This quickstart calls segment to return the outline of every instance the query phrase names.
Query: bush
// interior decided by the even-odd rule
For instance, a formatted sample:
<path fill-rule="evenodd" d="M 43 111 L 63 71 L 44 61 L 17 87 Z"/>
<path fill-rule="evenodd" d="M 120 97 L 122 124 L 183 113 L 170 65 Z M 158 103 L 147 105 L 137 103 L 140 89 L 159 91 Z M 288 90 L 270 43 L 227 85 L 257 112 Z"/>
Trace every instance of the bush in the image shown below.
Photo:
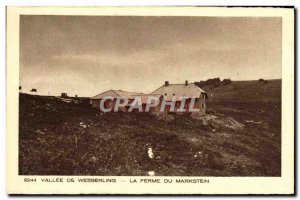
<path fill-rule="evenodd" d="M 224 79 L 222 82 L 219 77 L 218 78 L 208 79 L 205 81 L 194 82 L 194 84 L 195 84 L 199 87 L 210 86 L 208 87 L 212 89 L 218 87 L 219 87 L 223 85 L 231 84 L 232 83 L 231 79 Z"/>
<path fill-rule="evenodd" d="M 231 82 L 231 79 L 224 79 L 223 81 L 223 85 L 226 85 L 231 84 L 232 80 Z"/>
<path fill-rule="evenodd" d="M 193 82 L 199 87 L 209 86 L 213 86 L 217 87 L 220 86 L 221 83 L 220 78 L 215 78 L 211 79 L 207 79 L 206 81 L 202 81 L 202 80 L 199 82 Z"/>

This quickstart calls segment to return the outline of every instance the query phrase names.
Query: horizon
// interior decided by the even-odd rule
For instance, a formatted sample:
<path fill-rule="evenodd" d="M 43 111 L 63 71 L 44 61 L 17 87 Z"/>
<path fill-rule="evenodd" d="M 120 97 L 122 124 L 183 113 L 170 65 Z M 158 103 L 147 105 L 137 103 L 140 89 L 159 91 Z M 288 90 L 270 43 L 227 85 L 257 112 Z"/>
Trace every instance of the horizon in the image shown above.
<path fill-rule="evenodd" d="M 187 80 L 192 83 L 218 76 L 221 80 L 229 78 L 233 81 L 244 81 L 257 80 L 261 78 L 268 80 L 275 79 L 281 79 L 281 64 L 282 58 L 281 51 L 282 25 L 281 18 L 271 17 L 165 17 L 103 16 L 31 16 L 21 15 L 20 20 L 20 86 L 25 90 L 37 89 L 39 94 L 58 96 L 64 91 L 71 96 L 79 96 L 90 97 L 110 89 L 118 89 L 126 91 L 139 91 L 145 93 L 149 93 L 164 84 L 167 79 L 170 83 L 183 83 Z"/>
<path fill-rule="evenodd" d="M 38 88 L 32 88 L 28 89 L 28 92 L 24 92 L 24 91 L 19 92 L 19 93 L 32 95 L 45 96 L 61 96 L 61 93 L 67 93 L 68 97 L 75 97 L 75 95 L 80 98 L 90 98 L 94 96 L 96 96 L 107 91 L 112 90 L 117 90 L 127 92 L 132 92 L 146 94 L 150 94 L 157 89 L 163 86 L 164 84 L 164 83 L 162 84 L 153 90 L 149 93 L 145 93 L 138 91 L 129 91 L 121 89 L 122 88 L 114 89 L 113 88 L 103 91 L 98 91 L 100 92 L 92 96 L 80 96 L 76 94 L 72 95 L 70 95 L 66 92 L 62 92 L 59 94 L 53 95 L 41 94 L 37 93 L 40 91 L 38 90 L 34 94 L 29 92 L 31 91 L 29 90 L 33 89 L 37 89 Z M 233 80 L 229 79 L 233 82 L 243 82 L 258 81 L 258 79 L 256 80 Z M 263 80 L 272 81 L 280 81 L 283 79 L 279 78 L 281 79 L 265 79 Z M 184 83 L 169 83 L 169 85 L 176 84 L 186 84 Z M 190 82 L 187 84 L 193 84 L 196 82 Z M 202 89 L 201 87 L 197 86 L 198 87 Z M 221 81 L 224 79 L 220 79 Z M 216 78 L 218 78 L 217 76 Z M 211 79 L 213 79 L 212 77 Z M 23 91 L 23 88 L 22 89 Z"/>

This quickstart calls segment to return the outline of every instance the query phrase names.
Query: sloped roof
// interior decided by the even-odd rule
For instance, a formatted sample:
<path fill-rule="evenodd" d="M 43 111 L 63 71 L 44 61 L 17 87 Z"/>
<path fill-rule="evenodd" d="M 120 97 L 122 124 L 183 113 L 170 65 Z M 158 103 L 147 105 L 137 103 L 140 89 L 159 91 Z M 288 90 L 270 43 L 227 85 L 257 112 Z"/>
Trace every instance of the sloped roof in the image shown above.
<path fill-rule="evenodd" d="M 144 94 L 140 95 L 134 95 L 134 97 L 140 96 L 141 98 L 142 105 L 143 104 L 147 104 L 148 102 L 148 97 L 152 96 L 153 97 L 158 97 L 159 98 L 163 95 L 159 94 Z"/>
<path fill-rule="evenodd" d="M 165 97 L 167 101 L 171 101 L 174 96 L 178 102 L 181 98 L 182 97 L 192 98 L 193 97 L 197 98 L 203 93 L 207 96 L 205 91 L 200 88 L 196 85 L 192 83 L 191 83 L 187 85 L 183 84 L 169 84 L 168 86 L 164 85 L 152 92 L 151 94 L 160 94 L 164 96 L 164 99 Z"/>
<path fill-rule="evenodd" d="M 143 93 L 130 92 L 119 90 L 114 90 L 114 92 L 118 94 L 119 98 L 120 97 L 131 99 L 134 99 L 134 96 L 137 95 L 142 95 Z"/>
<path fill-rule="evenodd" d="M 143 93 L 130 92 L 119 90 L 109 90 L 105 92 L 104 92 L 90 98 L 91 99 L 103 99 L 105 97 L 110 96 L 115 98 L 119 97 L 131 99 L 134 99 L 134 95 L 140 95 Z"/>

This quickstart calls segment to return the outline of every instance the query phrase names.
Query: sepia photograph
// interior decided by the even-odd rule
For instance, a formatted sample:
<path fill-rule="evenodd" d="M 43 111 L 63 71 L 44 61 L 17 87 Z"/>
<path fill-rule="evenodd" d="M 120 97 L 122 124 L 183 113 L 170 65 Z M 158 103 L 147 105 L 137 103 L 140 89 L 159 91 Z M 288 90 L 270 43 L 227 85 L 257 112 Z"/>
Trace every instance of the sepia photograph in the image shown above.
<path fill-rule="evenodd" d="M 208 177 L 258 177 L 280 178 L 283 174 L 283 124 L 283 108 L 284 62 L 283 17 L 279 15 L 267 16 L 169 15 L 142 15 L 104 14 L 99 15 L 45 14 L 41 13 L 34 14 L 20 13 L 18 20 L 18 72 L 15 76 L 18 91 L 16 95 L 17 124 L 17 176 L 24 176 L 24 182 L 35 182 L 36 177 L 43 176 L 42 182 L 59 182 L 56 177 L 67 176 L 81 176 L 91 182 L 113 183 L 118 181 L 118 177 L 130 177 L 130 183 L 137 181 L 131 177 L 148 177 L 147 181 L 153 183 L 161 177 L 179 178 L 175 183 L 212 183 Z M 293 140 L 293 132 L 286 132 Z M 289 69 L 293 70 L 293 65 L 288 65 Z M 294 86 L 285 84 L 289 88 Z"/>

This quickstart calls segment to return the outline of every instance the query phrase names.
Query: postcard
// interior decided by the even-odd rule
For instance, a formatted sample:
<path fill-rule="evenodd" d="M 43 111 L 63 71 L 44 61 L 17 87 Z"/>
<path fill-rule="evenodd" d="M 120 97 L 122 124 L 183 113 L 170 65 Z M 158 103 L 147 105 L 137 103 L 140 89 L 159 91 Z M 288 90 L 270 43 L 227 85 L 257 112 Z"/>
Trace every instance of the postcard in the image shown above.
<path fill-rule="evenodd" d="M 249 8 L 237 7 L 230 8 L 224 7 L 7 7 L 7 134 L 7 194 L 177 194 L 219 195 L 238 194 L 294 194 L 294 8 L 258 7 Z"/>

